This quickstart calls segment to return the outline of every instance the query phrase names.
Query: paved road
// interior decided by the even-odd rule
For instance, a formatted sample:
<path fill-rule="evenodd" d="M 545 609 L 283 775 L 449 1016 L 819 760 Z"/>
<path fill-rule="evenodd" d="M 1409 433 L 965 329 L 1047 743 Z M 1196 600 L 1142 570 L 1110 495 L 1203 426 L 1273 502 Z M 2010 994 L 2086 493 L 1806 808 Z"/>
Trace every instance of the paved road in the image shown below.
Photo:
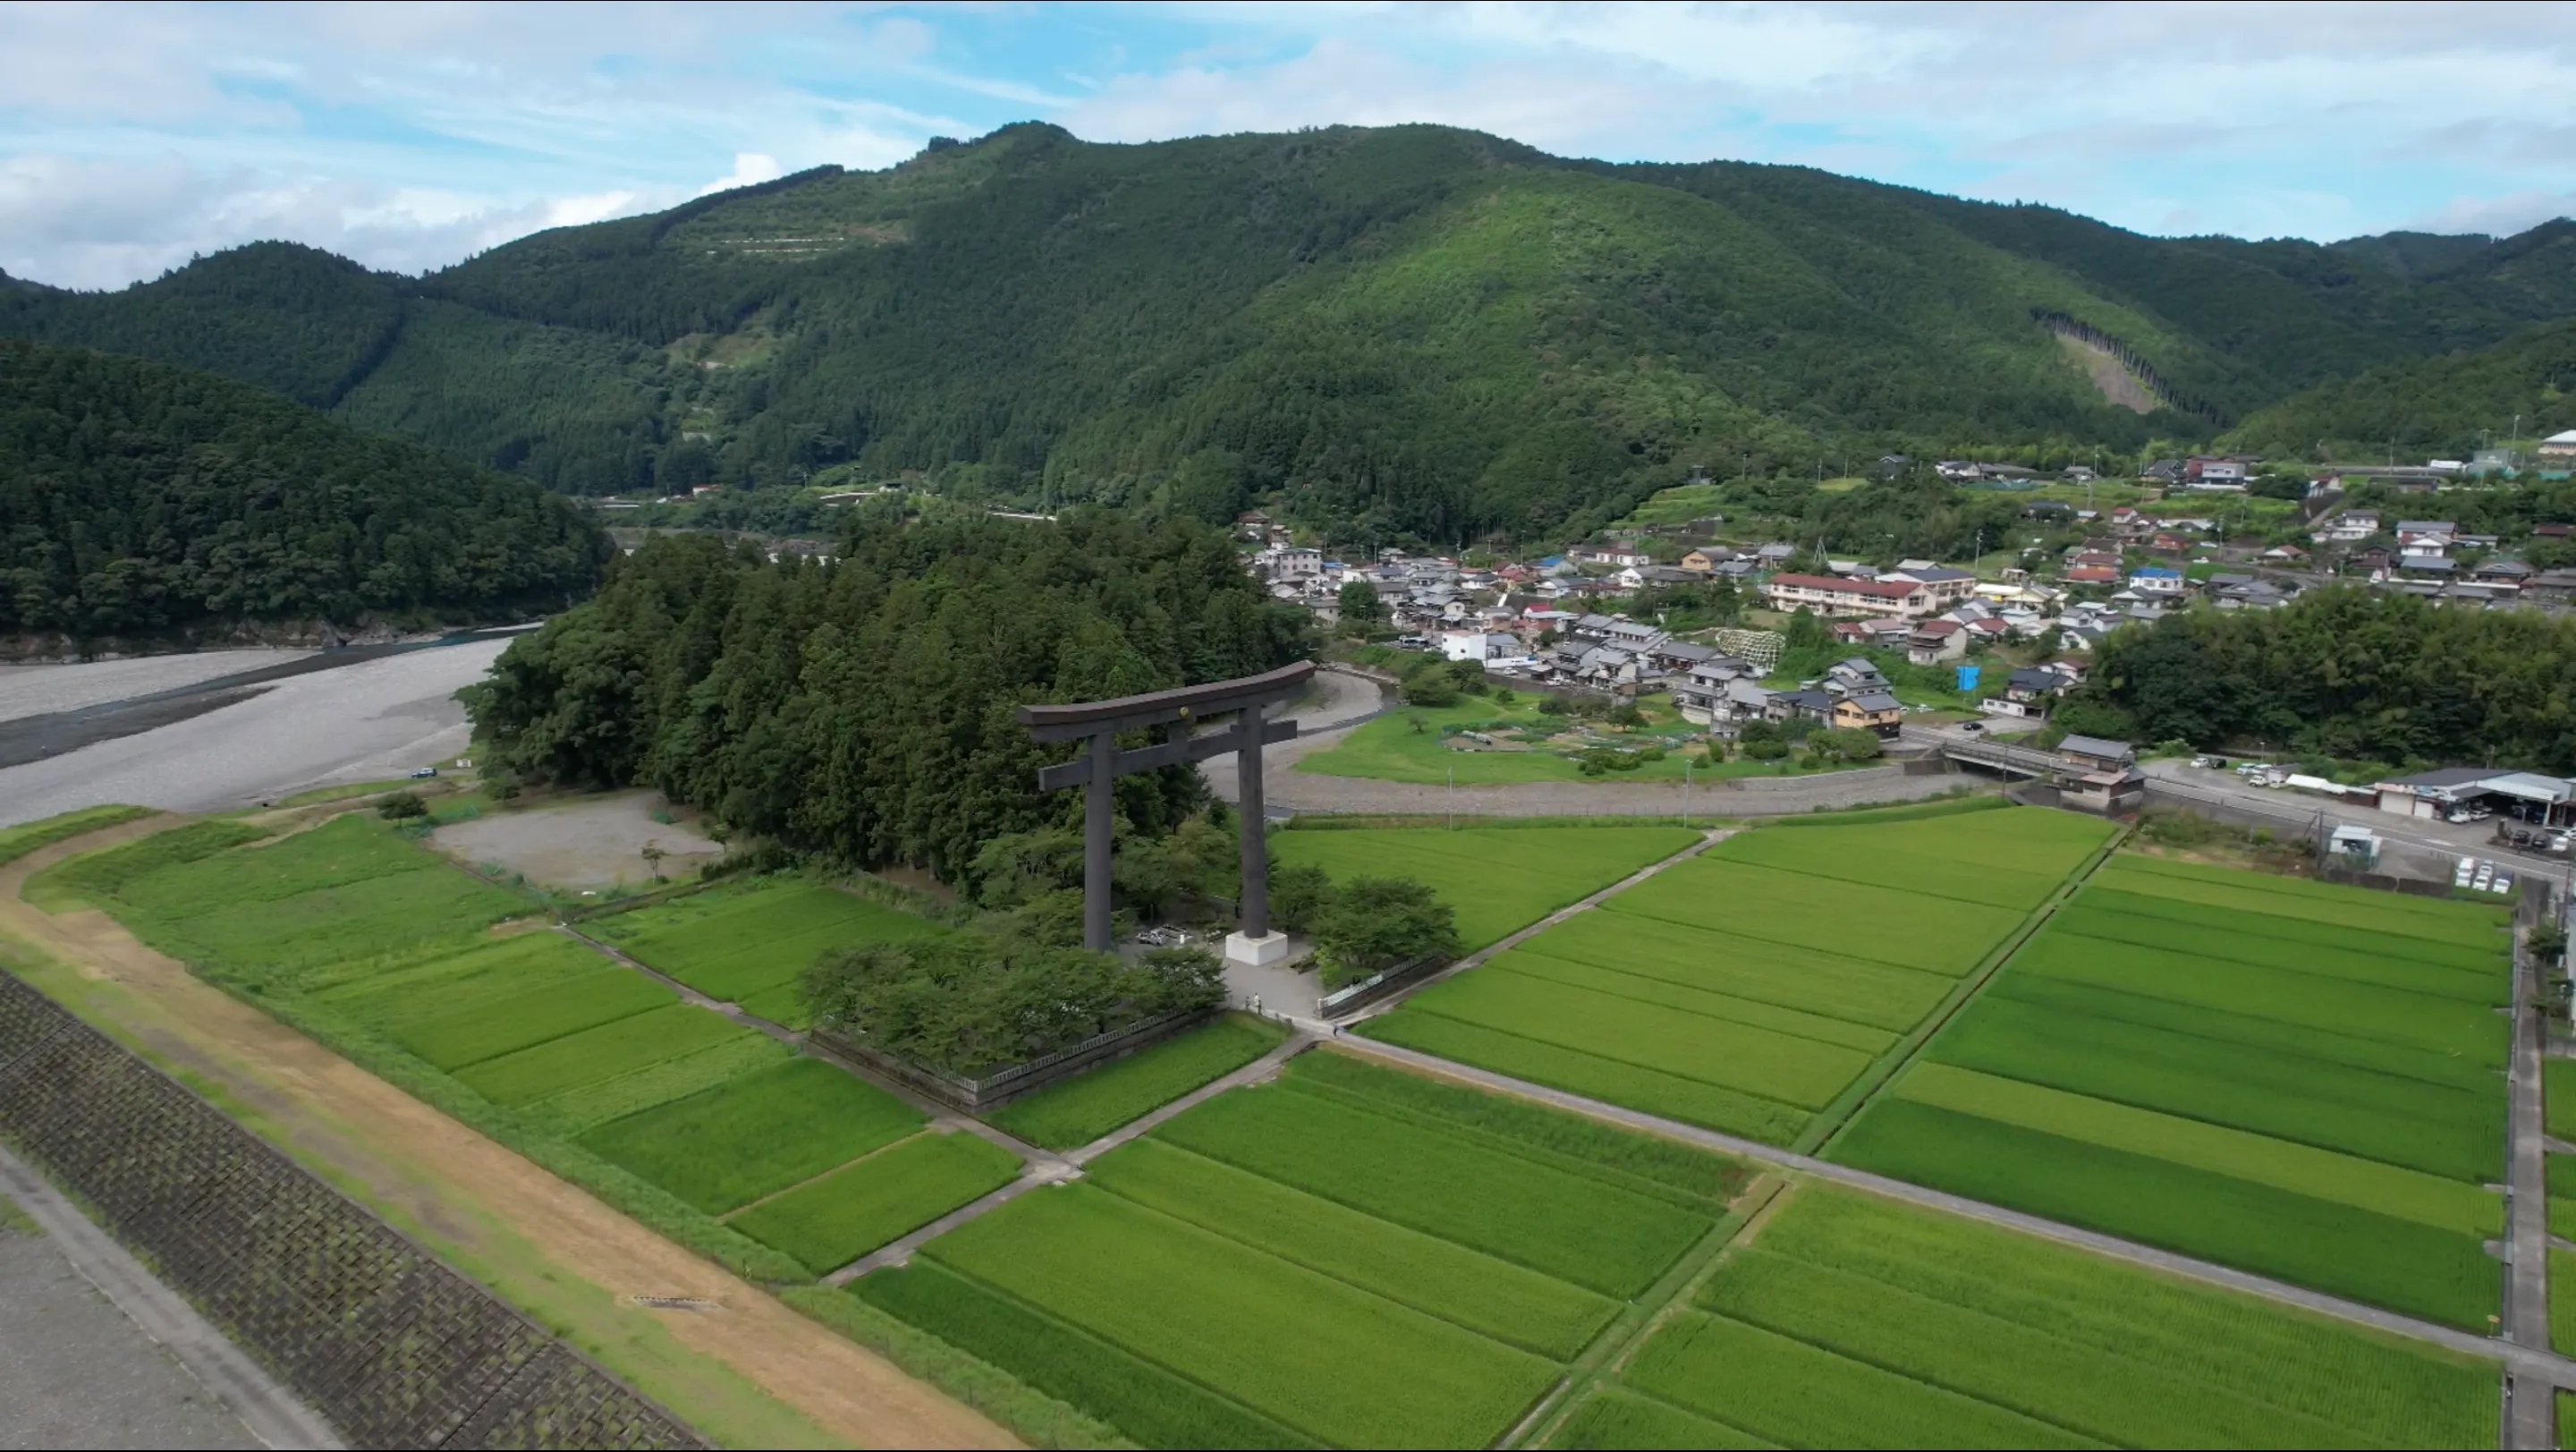
<path fill-rule="evenodd" d="M 2551 1345 L 2548 1299 L 2549 1245 L 2542 1076 L 2544 1020 L 2534 1007 L 2540 990 L 2538 975 L 2522 953 L 2515 952 L 2513 1034 L 2509 1079 L 2508 1264 L 2504 1322 L 2506 1336 L 2523 1346 L 2546 1349 Z M 2507 1447 L 2520 1450 L 2556 1447 L 2555 1397 L 2547 1386 L 2528 1386 L 2519 1375 L 2509 1381 Z M 2541 921 L 2550 893 L 2527 894 L 2520 915 L 2525 923 Z"/>
<path fill-rule="evenodd" d="M 33 1223 L 33 1233 L 0 1222 L 0 1448 L 335 1448 L 343 1445 L 332 1430 L 23 1163 L 0 1150 L 0 1207 L 14 1201 Z"/>
<path fill-rule="evenodd" d="M 1346 1036 L 1336 1045 L 1342 1049 L 1598 1119 L 1994 1225 L 2387 1332 L 2502 1361 L 2508 1373 L 2543 1384 L 2576 1390 L 2576 1362 L 2546 1351 L 2427 1322 L 2218 1265 L 1832 1163 L 1376 1041 Z"/>
<path fill-rule="evenodd" d="M 1328 670 L 1317 675 L 1333 693 L 1296 714 L 1307 734 L 1263 749 L 1265 799 L 1272 808 L 1299 812 L 1434 815 L 1450 812 L 1479 816 L 1655 816 L 1734 817 L 1805 814 L 1818 808 L 1917 800 L 1956 789 L 1971 779 L 1955 775 L 1905 776 L 1894 768 L 1868 769 L 1760 786 L 1725 780 L 1719 783 L 1551 782 L 1459 787 L 1320 775 L 1294 771 L 1295 762 L 1336 746 L 1366 720 L 1335 726 L 1356 714 L 1356 693 L 1375 689 L 1374 682 Z M 1238 799 L 1233 756 L 1209 759 L 1200 767 L 1213 792 L 1228 803 Z"/>

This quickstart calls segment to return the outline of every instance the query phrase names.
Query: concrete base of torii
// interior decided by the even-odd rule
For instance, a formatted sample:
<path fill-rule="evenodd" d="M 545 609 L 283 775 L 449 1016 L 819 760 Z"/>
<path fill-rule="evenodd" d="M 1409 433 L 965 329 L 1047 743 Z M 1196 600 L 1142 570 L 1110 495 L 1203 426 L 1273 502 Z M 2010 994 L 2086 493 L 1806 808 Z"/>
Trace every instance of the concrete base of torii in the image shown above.
<path fill-rule="evenodd" d="M 1229 963 L 1250 967 L 1265 967 L 1284 962 L 1290 954 L 1289 935 L 1275 931 L 1257 937 L 1238 932 L 1227 935 L 1224 955 Z"/>

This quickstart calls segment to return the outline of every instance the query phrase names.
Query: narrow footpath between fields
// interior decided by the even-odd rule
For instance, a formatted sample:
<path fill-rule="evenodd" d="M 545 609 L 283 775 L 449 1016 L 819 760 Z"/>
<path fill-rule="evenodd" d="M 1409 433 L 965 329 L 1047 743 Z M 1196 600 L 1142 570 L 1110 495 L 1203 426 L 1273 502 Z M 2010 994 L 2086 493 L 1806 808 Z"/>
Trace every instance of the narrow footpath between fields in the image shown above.
<path fill-rule="evenodd" d="M 619 1360 L 647 1366 L 667 1402 L 675 1385 L 740 1408 L 756 1387 L 777 1409 L 744 1411 L 776 1436 L 883 1447 L 1009 1447 L 1017 1444 L 1001 1427 L 723 1269 L 660 1236 L 522 1157 L 201 980 L 94 909 L 48 915 L 20 899 L 26 878 L 53 862 L 167 829 L 167 817 L 134 822 L 53 845 L 0 869 L 0 932 L 63 968 L 37 976 L 45 991 L 215 1099 L 234 1117 L 302 1159 L 514 1303 L 577 1330 L 579 1342 L 616 1346 Z M 713 1310 L 662 1311 L 637 1305 L 638 1296 L 713 1304 Z"/>
<path fill-rule="evenodd" d="M 2510 1373 L 2576 1391 L 2576 1362 L 2545 1350 L 2476 1335 L 2182 1255 L 1886 1177 L 1373 1040 L 1347 1036 L 1332 1043 L 1331 1050 L 1373 1058 L 1471 1086 L 1507 1094 L 1596 1119 L 1983 1222 L 2388 1332 L 2499 1360 Z"/>
<path fill-rule="evenodd" d="M 2548 919 L 2552 893 L 2544 882 L 2527 878 L 2516 926 L 2513 974 L 2512 1046 L 2508 1080 L 2508 1213 L 2505 1248 L 2507 1266 L 2503 1332 L 2516 1345 L 2543 1350 L 2551 1349 L 2548 1274 L 2550 1256 L 2544 1118 L 2543 1059 L 2544 1020 L 2537 1007 L 2542 989 L 2537 972 L 2520 946 L 2520 930 Z M 2555 1447 L 2557 1443 L 2555 1394 L 2549 1386 L 2526 1386 L 2522 1375 L 2509 1375 L 2506 1388 L 2507 1446 L 2515 1449 Z"/>

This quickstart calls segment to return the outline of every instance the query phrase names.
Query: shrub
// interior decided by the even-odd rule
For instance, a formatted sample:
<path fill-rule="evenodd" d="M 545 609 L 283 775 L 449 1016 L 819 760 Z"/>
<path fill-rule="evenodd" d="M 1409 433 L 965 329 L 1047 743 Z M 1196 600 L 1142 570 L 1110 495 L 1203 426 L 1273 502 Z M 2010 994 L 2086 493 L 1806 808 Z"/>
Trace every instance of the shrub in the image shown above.
<path fill-rule="evenodd" d="M 429 813 L 428 803 L 415 792 L 406 790 L 392 794 L 378 805 L 378 815 L 386 820 L 397 821 L 426 817 Z"/>
<path fill-rule="evenodd" d="M 1775 737 L 1760 739 L 1746 739 L 1742 744 L 1742 754 L 1747 759 L 1761 761 L 1773 761 L 1788 757 L 1790 750 L 1789 745 Z"/>
<path fill-rule="evenodd" d="M 1624 729 L 1637 729 L 1645 724 L 1645 715 L 1634 703 L 1624 702 L 1609 710 L 1607 720 L 1611 725 Z"/>
<path fill-rule="evenodd" d="M 1551 716 L 1561 716 L 1568 713 L 1568 703 L 1562 698 L 1548 694 L 1540 699 L 1537 708 L 1541 714 Z"/>
<path fill-rule="evenodd" d="M 1116 956 L 977 932 L 959 932 L 936 939 L 869 943 L 826 951 L 800 978 L 800 997 L 819 1027 L 835 1028 L 890 1054 L 970 1075 L 1054 1051 L 1095 1035 L 1173 1013 L 1213 1007 L 1223 999 L 1222 965 L 1201 949 L 1156 950 L 1129 964 Z"/>
<path fill-rule="evenodd" d="M 1798 758 L 1799 764 L 1803 769 L 1814 770 L 1819 769 L 1825 765 L 1823 755 L 1812 749 L 1805 752 Z"/>
<path fill-rule="evenodd" d="M 1358 877 L 1341 886 L 1318 922 L 1315 934 L 1325 982 L 1329 988 L 1355 982 L 1413 959 L 1455 957 L 1461 949 L 1454 909 L 1418 880 L 1394 877 Z"/>

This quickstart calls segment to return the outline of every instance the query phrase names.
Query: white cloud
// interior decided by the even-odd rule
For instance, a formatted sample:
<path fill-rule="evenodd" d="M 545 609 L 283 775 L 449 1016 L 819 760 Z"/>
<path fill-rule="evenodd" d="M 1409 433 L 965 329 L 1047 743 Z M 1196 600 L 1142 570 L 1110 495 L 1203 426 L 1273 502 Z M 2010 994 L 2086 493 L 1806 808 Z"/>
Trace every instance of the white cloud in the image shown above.
<path fill-rule="evenodd" d="M 695 194 L 701 196 L 773 180 L 785 174 L 776 157 L 761 153 L 744 152 L 737 153 L 732 171 L 703 187 Z"/>

